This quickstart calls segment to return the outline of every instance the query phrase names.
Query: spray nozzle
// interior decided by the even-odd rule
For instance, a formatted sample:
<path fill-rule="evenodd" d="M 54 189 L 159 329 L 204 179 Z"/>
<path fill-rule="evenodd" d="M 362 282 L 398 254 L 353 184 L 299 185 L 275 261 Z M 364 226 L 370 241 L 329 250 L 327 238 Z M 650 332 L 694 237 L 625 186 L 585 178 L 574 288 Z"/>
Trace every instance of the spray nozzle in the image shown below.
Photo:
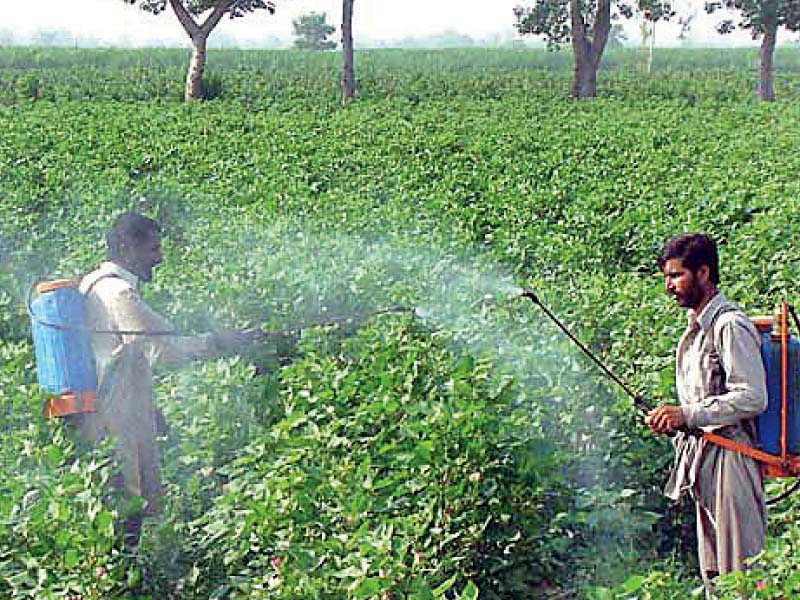
<path fill-rule="evenodd" d="M 537 304 L 542 304 L 538 297 L 532 289 L 521 288 L 518 295 L 522 297 L 528 298 Z"/>

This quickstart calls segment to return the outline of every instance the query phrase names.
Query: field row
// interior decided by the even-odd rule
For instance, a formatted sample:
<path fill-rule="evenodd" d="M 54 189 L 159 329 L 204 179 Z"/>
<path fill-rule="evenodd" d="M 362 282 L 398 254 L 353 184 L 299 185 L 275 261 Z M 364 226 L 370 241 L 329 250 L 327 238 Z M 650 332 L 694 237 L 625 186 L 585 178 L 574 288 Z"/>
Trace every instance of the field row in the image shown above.
<path fill-rule="evenodd" d="M 540 101 L 567 96 L 572 58 L 568 51 L 471 49 L 446 51 L 394 50 L 361 51 L 357 55 L 357 74 L 360 96 L 365 99 L 396 98 L 415 102 L 434 99 L 461 98 L 502 100 L 509 97 L 536 98 Z M 57 102 L 87 100 L 149 101 L 157 99 L 180 102 L 189 54 L 181 50 L 57 50 L 0 48 L 0 104 L 15 104 L 37 99 Z M 652 76 L 645 73 L 646 56 L 638 50 L 608 51 L 601 74 L 600 96 L 631 102 L 677 100 L 688 102 L 751 101 L 758 56 L 751 50 L 688 50 L 660 49 Z M 214 50 L 209 53 L 205 82 L 207 97 L 261 105 L 289 102 L 310 107 L 335 107 L 338 103 L 340 57 L 335 53 L 307 53 L 295 51 Z M 776 53 L 777 91 L 780 98 L 796 97 L 800 84 L 800 50 L 782 49 Z"/>

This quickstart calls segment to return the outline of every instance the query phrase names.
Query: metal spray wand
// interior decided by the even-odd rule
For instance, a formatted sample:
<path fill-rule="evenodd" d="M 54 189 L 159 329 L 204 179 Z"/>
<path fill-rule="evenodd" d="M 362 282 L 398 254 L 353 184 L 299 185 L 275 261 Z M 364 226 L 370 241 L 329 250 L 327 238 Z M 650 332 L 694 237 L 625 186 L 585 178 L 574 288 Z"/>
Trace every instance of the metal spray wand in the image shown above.
<path fill-rule="evenodd" d="M 633 401 L 637 408 L 646 414 L 650 412 L 652 408 L 641 395 L 636 393 L 623 381 L 616 375 L 586 346 L 573 334 L 539 298 L 531 289 L 522 289 L 519 295 L 529 299 L 534 303 L 539 306 L 549 319 L 553 321 L 570 340 L 577 345 L 580 350 L 587 356 L 611 379 L 620 386 Z"/>
<path fill-rule="evenodd" d="M 636 408 L 638 409 L 646 416 L 654 409 L 641 395 L 637 394 L 623 381 L 617 376 L 586 346 L 571 332 L 539 298 L 531 289 L 522 289 L 519 293 L 520 296 L 527 298 L 540 307 L 543 311 L 568 337 L 572 341 L 579 347 L 581 351 L 593 361 L 607 376 L 620 386 L 633 401 Z M 689 428 L 684 425 L 676 430 L 695 437 L 703 437 L 703 431 L 697 428 Z"/>

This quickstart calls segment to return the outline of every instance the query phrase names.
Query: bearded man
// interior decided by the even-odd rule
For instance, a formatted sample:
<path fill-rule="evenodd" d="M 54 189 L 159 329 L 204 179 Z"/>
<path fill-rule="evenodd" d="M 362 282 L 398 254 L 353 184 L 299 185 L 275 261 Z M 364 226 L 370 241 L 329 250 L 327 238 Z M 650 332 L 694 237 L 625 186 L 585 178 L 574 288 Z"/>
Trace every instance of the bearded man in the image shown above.
<path fill-rule="evenodd" d="M 691 428 L 709 431 L 743 444 L 756 445 L 757 437 L 754 418 L 767 408 L 767 392 L 758 331 L 748 318 L 719 291 L 719 262 L 716 244 L 705 234 L 681 234 L 667 241 L 658 259 L 658 266 L 663 274 L 667 293 L 688 311 L 688 325 L 678 344 L 676 354 L 676 385 L 680 405 L 661 405 L 644 419 L 653 432 L 674 436 L 675 462 L 664 494 L 675 502 L 688 491 L 696 506 L 699 562 L 708 597 L 713 596 L 713 580 L 717 575 L 744 568 L 746 559 L 759 553 L 764 545 L 766 514 L 762 476 L 758 463 L 753 459 L 731 450 L 724 449 L 686 431 Z"/>

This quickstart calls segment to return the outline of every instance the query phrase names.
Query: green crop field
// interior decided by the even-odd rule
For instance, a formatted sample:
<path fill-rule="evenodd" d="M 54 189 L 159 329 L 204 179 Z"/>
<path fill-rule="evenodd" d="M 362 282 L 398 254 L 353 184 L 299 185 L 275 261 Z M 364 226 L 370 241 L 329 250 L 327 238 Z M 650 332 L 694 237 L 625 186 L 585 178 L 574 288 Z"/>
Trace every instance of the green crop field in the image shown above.
<path fill-rule="evenodd" d="M 598 372 L 530 301 L 514 296 L 518 286 L 530 287 L 623 379 L 654 404 L 673 397 L 672 353 L 685 317 L 665 295 L 653 259 L 666 237 L 685 230 L 705 230 L 721 241 L 723 290 L 751 314 L 770 313 L 777 300 L 797 298 L 800 234 L 800 50 L 778 50 L 775 104 L 756 103 L 753 96 L 756 56 L 749 50 L 663 50 L 648 77 L 641 54 L 628 50 L 607 55 L 595 101 L 568 100 L 571 55 L 531 50 L 363 51 L 356 54 L 359 99 L 344 109 L 338 103 L 338 54 L 288 51 L 210 50 L 204 103 L 181 102 L 186 52 L 171 50 L 2 49 L 0 58 L 0 598 L 123 598 L 463 598 L 687 598 L 699 586 L 690 507 L 670 507 L 659 492 L 672 457 L 670 445 L 646 432 L 628 397 Z M 43 419 L 25 302 L 34 280 L 83 274 L 103 259 L 103 237 L 116 214 L 139 209 L 165 226 L 165 260 L 143 295 L 186 333 L 230 326 L 290 330 L 245 354 L 157 373 L 156 401 L 170 422 L 160 447 L 166 497 L 164 514 L 146 523 L 139 551 L 126 551 L 116 525 L 129 507 L 109 483 L 116 468 L 111 444 L 78 448 L 65 426 Z M 754 598 L 792 597 L 798 593 L 796 498 L 771 510 L 768 550 L 757 569 L 728 578 L 719 588 L 725 599 L 760 588 Z M 415 311 L 371 314 L 393 304 Z"/>

